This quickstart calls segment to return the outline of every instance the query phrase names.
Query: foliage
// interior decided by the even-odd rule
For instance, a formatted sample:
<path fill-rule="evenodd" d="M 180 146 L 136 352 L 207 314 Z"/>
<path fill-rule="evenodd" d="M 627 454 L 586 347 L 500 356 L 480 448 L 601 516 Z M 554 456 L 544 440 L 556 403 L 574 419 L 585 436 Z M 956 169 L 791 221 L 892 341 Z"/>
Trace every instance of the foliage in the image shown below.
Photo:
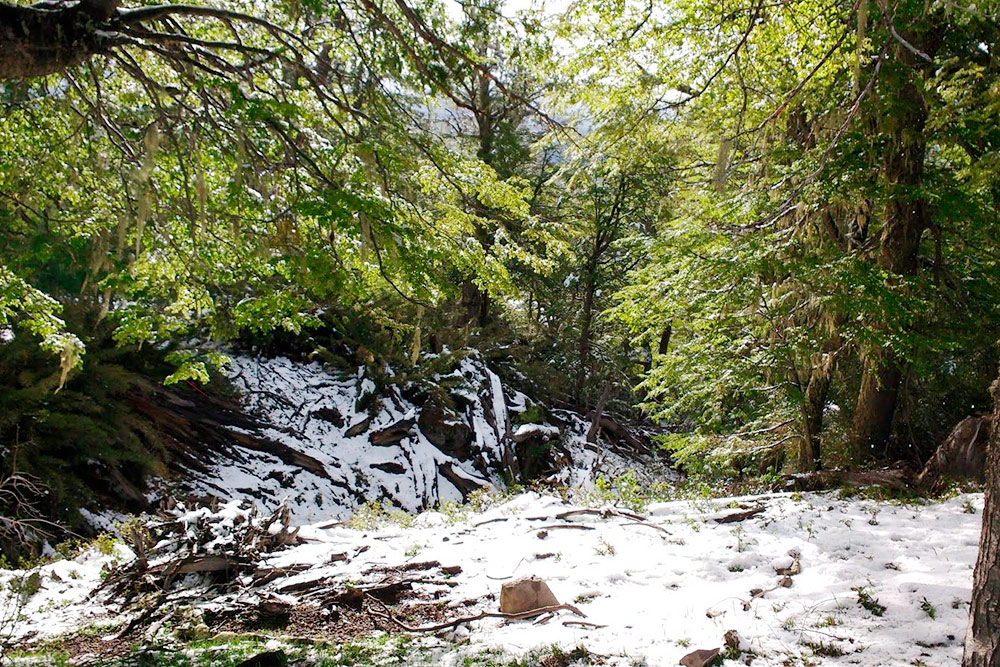
<path fill-rule="evenodd" d="M 863 456 L 920 462 L 956 420 L 987 405 L 1000 317 L 1000 147 L 996 7 L 962 8 L 946 1 L 900 0 L 893 6 L 801 0 L 779 3 L 588 1 L 545 12 L 481 0 L 453 7 L 435 0 L 257 3 L 223 0 L 218 7 L 180 4 L 115 10 L 113 42 L 44 76 L 0 82 L 0 435 L 7 466 L 43 477 L 59 507 L 89 493 L 80 478 L 108 469 L 134 482 L 163 467 L 164 444 L 126 405 L 130 388 L 154 381 L 194 387 L 214 381 L 232 345 L 304 356 L 347 369 L 365 364 L 377 379 L 391 360 L 421 392 L 449 349 L 478 345 L 511 384 L 531 389 L 554 407 L 640 416 L 669 433 L 662 442 L 697 485 L 773 479 L 785 469 L 860 464 Z M 615 491 L 626 503 L 641 502 L 623 481 Z"/>
<path fill-rule="evenodd" d="M 982 76 L 997 64 L 980 49 L 997 41 L 997 31 L 987 15 L 951 10 L 939 3 L 900 2 L 896 22 L 911 16 L 910 40 L 946 31 L 944 42 L 928 41 L 937 67 L 928 67 L 900 44 L 886 16 L 859 17 L 854 7 L 800 1 L 771 8 L 753 3 L 734 11 L 709 3 L 687 3 L 661 15 L 626 2 L 625 16 L 635 15 L 635 30 L 622 36 L 618 14 L 602 2 L 580 7 L 593 47 L 582 49 L 574 74 L 596 113 L 627 117 L 609 142 L 638 126 L 671 136 L 692 157 L 693 185 L 680 188 L 670 200 L 671 215 L 662 218 L 649 261 L 621 292 L 615 314 L 651 346 L 668 324 L 673 328 L 668 352 L 658 355 L 643 382 L 646 409 L 663 420 L 707 433 L 756 432 L 763 442 L 792 442 L 816 436 L 810 414 L 824 407 L 807 403 L 808 385 L 824 369 L 837 368 L 822 392 L 860 401 L 859 376 L 871 371 L 872 350 L 892 351 L 904 373 L 896 439 L 925 456 L 949 424 L 985 403 L 984 389 L 994 362 L 992 340 L 999 314 L 996 308 L 997 181 L 984 173 L 995 161 L 997 133 L 978 111 L 966 122 L 969 100 L 980 100 L 982 115 L 996 114 L 997 106 L 983 97 L 993 85 Z M 890 158 L 897 130 L 887 118 L 898 115 L 915 85 L 927 109 L 926 124 L 898 140 L 921 146 L 919 176 L 905 192 Z M 927 209 L 913 258 L 905 269 L 887 259 L 896 242 L 892 210 L 902 200 Z M 775 437 L 769 427 L 788 422 L 793 430 Z M 949 406 L 945 419 L 937 407 L 942 400 Z M 607 69 L 582 65 L 594 58 Z M 598 55 L 616 39 L 624 42 Z"/>

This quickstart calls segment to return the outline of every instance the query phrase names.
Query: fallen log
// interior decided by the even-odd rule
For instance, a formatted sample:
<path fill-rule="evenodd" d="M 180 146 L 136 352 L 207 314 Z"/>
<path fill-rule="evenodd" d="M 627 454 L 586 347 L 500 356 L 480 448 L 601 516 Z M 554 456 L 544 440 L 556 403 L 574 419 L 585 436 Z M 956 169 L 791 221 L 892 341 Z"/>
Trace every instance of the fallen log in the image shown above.
<path fill-rule="evenodd" d="M 719 524 L 725 524 L 743 521 L 758 515 L 764 512 L 766 508 L 762 506 L 743 511 L 731 513 L 721 517 L 715 518 L 715 522 Z"/>
<path fill-rule="evenodd" d="M 369 442 L 375 446 L 390 446 L 399 444 L 404 439 L 414 435 L 414 427 L 416 420 L 411 418 L 401 420 L 381 430 L 373 432 L 369 435 Z"/>
<path fill-rule="evenodd" d="M 829 470 L 789 475 L 779 482 L 775 490 L 798 491 L 816 491 L 845 486 L 874 486 L 879 485 L 898 490 L 906 490 L 911 488 L 911 476 L 909 471 L 903 468 L 892 468 L 883 470 L 865 471 L 851 471 Z"/>

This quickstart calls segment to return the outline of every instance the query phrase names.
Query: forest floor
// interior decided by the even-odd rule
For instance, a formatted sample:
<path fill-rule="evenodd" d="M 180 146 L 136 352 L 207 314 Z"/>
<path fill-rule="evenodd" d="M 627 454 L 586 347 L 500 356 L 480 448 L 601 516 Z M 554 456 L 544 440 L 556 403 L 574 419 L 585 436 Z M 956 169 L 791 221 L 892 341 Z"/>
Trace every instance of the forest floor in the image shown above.
<path fill-rule="evenodd" d="M 17 663 L 232 665 L 261 652 L 289 659 L 291 664 L 564 665 L 575 664 L 674 665 L 695 649 L 720 649 L 724 665 L 954 665 L 960 662 L 981 519 L 982 495 L 970 493 L 927 503 L 882 500 L 832 493 L 788 493 L 709 500 L 681 500 L 651 504 L 639 515 L 627 510 L 570 505 L 557 496 L 524 493 L 476 510 L 460 506 L 415 516 L 302 527 L 303 543 L 268 553 L 256 567 L 283 574 L 243 593 L 193 594 L 167 623 L 134 623 L 136 608 L 122 610 L 98 588 L 112 565 L 125 566 L 134 555 L 122 543 L 87 550 L 74 558 L 43 565 L 32 572 L 0 571 L 9 606 L 5 632 L 15 638 L 8 658 Z M 487 617 L 438 631 L 407 631 L 401 624 L 424 627 L 498 610 L 502 583 L 531 574 L 547 582 L 559 602 L 576 608 L 526 620 Z M 234 596 L 283 604 L 292 612 L 277 626 L 254 622 L 254 616 L 212 613 L 234 602 Z M 339 591 L 335 603 L 315 592 Z M 21 603 L 14 618 L 9 607 L 15 596 Z"/>

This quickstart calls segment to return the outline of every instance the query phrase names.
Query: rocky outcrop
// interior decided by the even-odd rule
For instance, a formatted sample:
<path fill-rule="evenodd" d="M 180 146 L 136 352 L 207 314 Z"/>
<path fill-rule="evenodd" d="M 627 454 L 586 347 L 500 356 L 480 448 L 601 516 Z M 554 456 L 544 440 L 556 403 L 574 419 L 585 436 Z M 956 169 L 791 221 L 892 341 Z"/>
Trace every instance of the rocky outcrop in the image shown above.
<path fill-rule="evenodd" d="M 992 416 L 969 417 L 958 423 L 927 463 L 917 479 L 917 485 L 923 488 L 929 488 L 942 476 L 957 478 L 974 479 L 981 482 L 984 478 L 986 458 L 986 449 L 993 429 Z"/>
<path fill-rule="evenodd" d="M 243 397 L 243 406 L 208 399 L 184 402 L 146 394 L 136 397 L 136 408 L 150 416 L 178 445 L 178 461 L 185 470 L 170 486 L 196 495 L 229 498 L 249 497 L 270 510 L 285 498 L 297 523 L 347 518 L 361 503 L 378 501 L 407 511 L 426 509 L 445 501 L 461 501 L 477 489 L 546 478 L 558 484 L 585 485 L 599 474 L 612 478 L 633 467 L 635 460 L 621 454 L 627 439 L 619 425 L 605 425 L 597 445 L 585 441 L 591 424 L 578 413 L 546 410 L 527 396 L 505 386 L 477 352 L 432 356 L 404 375 L 365 364 L 353 371 L 281 358 L 267 359 L 235 358 L 230 380 Z"/>
<path fill-rule="evenodd" d="M 460 460 L 471 460 L 474 454 L 472 446 L 475 441 L 475 434 L 470 426 L 458 412 L 443 408 L 432 401 L 428 401 L 423 407 L 417 422 L 421 432 L 427 439 L 432 444 L 443 452 Z"/>

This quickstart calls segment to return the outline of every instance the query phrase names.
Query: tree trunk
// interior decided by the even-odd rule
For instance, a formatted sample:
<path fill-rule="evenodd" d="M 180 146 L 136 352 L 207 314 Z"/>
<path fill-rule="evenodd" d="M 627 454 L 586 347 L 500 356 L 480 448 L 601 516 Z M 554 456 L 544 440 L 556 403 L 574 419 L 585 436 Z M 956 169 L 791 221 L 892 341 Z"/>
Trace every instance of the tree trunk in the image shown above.
<path fill-rule="evenodd" d="M 591 347 L 591 331 L 593 316 L 594 290 L 593 281 L 588 279 L 585 290 L 583 307 L 581 313 L 580 336 L 578 344 L 578 366 L 574 390 L 574 397 L 577 403 L 581 403 L 583 388 L 588 378 Z"/>
<path fill-rule="evenodd" d="M 591 424 L 586 435 L 586 441 L 589 443 L 596 443 L 601 427 L 601 423 L 604 411 L 608 400 L 609 400 L 612 388 L 612 384 L 609 380 L 605 385 L 597 405 L 593 413 Z"/>
<path fill-rule="evenodd" d="M 662 333 L 659 342 L 657 350 L 659 355 L 663 355 L 667 353 L 672 335 L 672 324 L 667 324 Z"/>
<path fill-rule="evenodd" d="M 601 233 L 598 233 L 595 238 L 593 247 L 585 268 L 586 276 L 584 284 L 584 299 L 581 313 L 580 334 L 578 345 L 578 366 L 574 390 L 574 398 L 577 404 L 582 405 L 582 399 L 583 389 L 589 375 L 590 356 L 592 347 L 591 338 L 591 332 L 593 321 L 594 302 L 596 295 L 598 265 L 602 251 Z"/>
<path fill-rule="evenodd" d="M 994 400 L 993 427 L 987 450 L 985 504 L 977 564 L 974 571 L 970 619 L 965 641 L 963 667 L 1000 667 L 1000 376 L 992 388 Z"/>
<path fill-rule="evenodd" d="M 854 457 L 858 460 L 868 458 L 884 459 L 890 457 L 889 442 L 902 374 L 892 353 L 887 350 L 872 349 L 864 354 L 864 370 L 853 422 Z"/>
<path fill-rule="evenodd" d="M 880 128 L 886 137 L 883 172 L 888 191 L 876 263 L 895 280 L 915 275 L 918 269 L 918 254 L 921 236 L 928 225 L 926 200 L 921 192 L 926 148 L 924 132 L 927 116 L 927 108 L 921 89 L 922 72 L 913 61 L 914 56 L 898 44 L 895 50 L 895 62 L 882 74 L 885 104 Z M 902 374 L 896 355 L 891 350 L 870 347 L 862 352 L 864 368 L 853 424 L 854 447 L 857 455 L 884 458 L 894 455 L 889 442 Z"/>
<path fill-rule="evenodd" d="M 811 371 L 802 402 L 803 436 L 799 454 L 799 472 L 810 472 L 822 469 L 822 458 L 821 435 L 823 424 L 823 414 L 836 363 L 836 356 L 831 353 L 820 353 Z"/>

